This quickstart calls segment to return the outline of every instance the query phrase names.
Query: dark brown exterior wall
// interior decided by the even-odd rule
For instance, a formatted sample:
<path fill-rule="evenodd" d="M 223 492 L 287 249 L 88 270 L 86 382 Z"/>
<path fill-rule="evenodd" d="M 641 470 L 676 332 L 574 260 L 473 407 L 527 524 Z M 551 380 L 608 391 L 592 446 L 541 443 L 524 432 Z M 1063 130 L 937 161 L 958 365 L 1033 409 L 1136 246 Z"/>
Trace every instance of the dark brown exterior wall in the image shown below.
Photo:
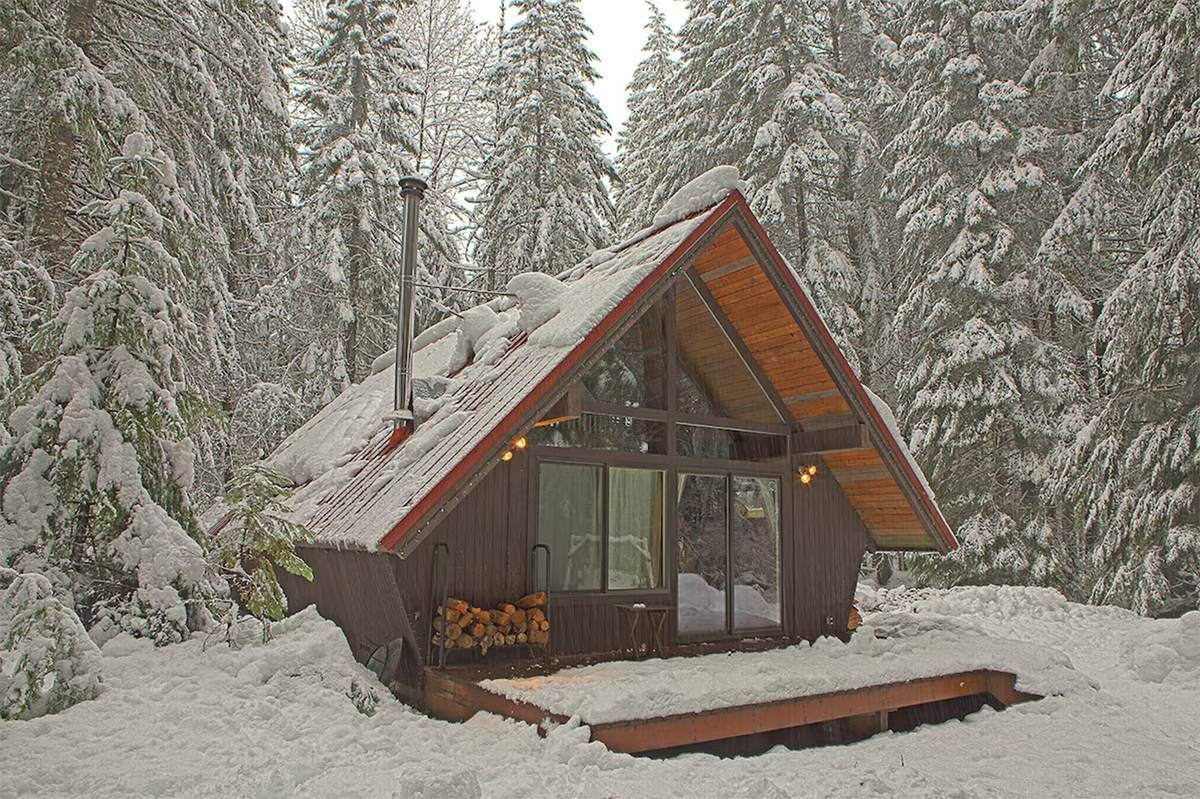
<path fill-rule="evenodd" d="M 811 640 L 822 635 L 845 635 L 862 557 L 870 545 L 869 533 L 827 469 L 823 470 L 809 485 L 793 482 L 792 527 L 789 553 L 785 537 L 784 559 L 791 567 L 786 579 L 789 611 L 788 635 Z"/>
<path fill-rule="evenodd" d="M 400 594 L 395 583 L 391 561 L 396 559 L 389 554 L 309 548 L 301 548 L 300 555 L 313 570 L 314 580 L 310 582 L 281 571 L 278 576 L 288 598 L 289 614 L 314 604 L 322 616 L 335 622 L 343 629 L 355 658 L 365 663 L 375 649 L 410 634 Z"/>
<path fill-rule="evenodd" d="M 535 542 L 530 478 L 531 456 L 520 452 L 509 462 L 500 464 L 456 507 L 439 523 L 431 534 L 408 559 L 392 558 L 397 584 L 423 652 L 426 643 L 430 610 L 432 559 L 435 545 L 446 544 L 441 557 L 450 595 L 484 607 L 506 602 L 539 588 L 530 572 L 530 551 Z M 784 593 L 784 633 L 787 637 L 812 639 L 822 635 L 845 635 L 861 559 L 870 542 L 866 529 L 832 477 L 825 470 L 808 486 L 792 481 L 792 494 L 784 509 L 791 522 L 782 532 L 781 564 Z M 614 604 L 640 602 L 650 604 L 671 602 L 667 590 L 604 595 L 562 594 L 551 596 L 552 640 L 555 654 L 601 653 L 615 651 L 625 645 L 625 632 Z M 674 542 L 667 542 L 670 583 L 674 581 Z M 668 646 L 676 643 L 673 617 L 666 628 Z"/>
<path fill-rule="evenodd" d="M 439 569 L 445 577 L 449 595 L 482 607 L 489 607 L 518 598 L 531 590 L 528 578 L 530 546 L 526 509 L 528 485 L 527 480 L 526 455 L 518 452 L 512 460 L 495 466 L 462 501 L 437 522 L 433 531 L 408 558 L 390 557 L 390 565 L 418 639 L 416 643 L 421 653 L 427 648 L 431 614 L 437 605 L 431 605 L 433 556 L 439 545 L 445 545 L 439 555 Z"/>
<path fill-rule="evenodd" d="M 364 663 L 376 647 L 403 637 L 425 663 L 431 613 L 440 597 L 433 599 L 432 571 L 434 551 L 443 544 L 439 558 L 449 594 L 484 607 L 511 601 L 538 588 L 530 571 L 530 551 L 534 543 L 531 514 L 530 456 L 520 452 L 510 461 L 497 466 L 445 517 L 407 559 L 384 553 L 304 549 L 303 556 L 315 572 L 312 584 L 287 575 L 280 575 L 293 611 L 315 602 L 320 613 L 342 626 L 356 657 Z M 807 486 L 794 482 L 783 512 L 791 523 L 782 530 L 781 557 L 785 635 L 792 639 L 845 634 L 861 557 L 870 544 L 867 531 L 827 470 Z M 551 597 L 552 641 L 555 654 L 607 653 L 620 649 L 626 640 L 615 603 L 669 603 L 667 591 L 599 595 L 562 594 Z M 665 629 L 668 645 L 676 644 L 673 618 Z M 673 584 L 674 558 L 668 556 L 669 576 Z M 668 541 L 668 554 L 673 553 L 674 543 Z"/>

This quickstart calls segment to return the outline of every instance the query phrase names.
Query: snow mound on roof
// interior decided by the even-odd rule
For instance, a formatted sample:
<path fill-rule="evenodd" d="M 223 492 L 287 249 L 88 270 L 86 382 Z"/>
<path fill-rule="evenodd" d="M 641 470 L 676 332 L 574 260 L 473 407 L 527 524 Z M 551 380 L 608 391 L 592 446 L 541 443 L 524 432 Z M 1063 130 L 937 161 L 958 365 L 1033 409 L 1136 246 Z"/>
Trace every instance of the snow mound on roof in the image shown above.
<path fill-rule="evenodd" d="M 370 443 L 374 436 L 391 424 L 388 418 L 394 407 L 394 349 L 380 356 L 372 363 L 372 373 L 362 383 L 350 386 L 304 425 L 285 440 L 266 461 L 266 465 L 282 474 L 295 485 L 301 486 L 349 462 Z M 438 405 L 437 398 L 431 399 L 422 395 L 431 393 L 428 389 L 429 383 L 451 374 L 462 366 L 460 318 L 450 317 L 452 325 L 436 324 L 436 335 L 425 335 L 414 355 L 413 367 L 419 419 L 431 415 Z"/>
<path fill-rule="evenodd" d="M 567 287 L 559 280 L 547 274 L 534 272 L 516 275 L 509 282 L 507 286 L 509 292 L 516 295 L 520 314 L 519 327 L 527 334 L 532 332 L 560 312 Z"/>
<path fill-rule="evenodd" d="M 748 185 L 741 178 L 736 167 L 723 165 L 711 169 L 689 182 L 673 195 L 656 214 L 651 224 L 651 228 L 661 228 L 686 218 L 718 203 L 735 190 L 744 191 Z"/>
<path fill-rule="evenodd" d="M 459 464 L 487 440 L 488 436 L 578 345 L 709 218 L 711 210 L 641 238 L 599 252 L 559 279 L 543 274 L 518 275 L 510 284 L 513 296 L 503 296 L 429 328 L 414 340 L 414 412 L 418 430 L 397 448 L 389 447 L 394 374 L 393 353 L 376 358 L 371 377 L 348 389 L 291 435 L 266 462 L 299 486 L 289 501 L 293 518 L 313 529 L 322 545 L 372 549 Z"/>

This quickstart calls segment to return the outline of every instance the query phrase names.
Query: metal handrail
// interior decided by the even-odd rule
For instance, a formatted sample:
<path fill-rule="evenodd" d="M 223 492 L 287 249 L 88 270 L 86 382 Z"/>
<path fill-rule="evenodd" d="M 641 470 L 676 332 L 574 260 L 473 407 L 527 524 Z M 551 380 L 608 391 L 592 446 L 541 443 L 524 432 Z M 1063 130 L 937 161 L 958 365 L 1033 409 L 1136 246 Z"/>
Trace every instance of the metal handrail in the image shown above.
<path fill-rule="evenodd" d="M 530 573 L 533 591 L 538 591 L 537 578 L 537 553 L 539 549 L 545 549 L 545 567 L 543 571 L 543 589 L 546 595 L 545 612 L 546 618 L 550 619 L 551 592 L 550 587 L 551 550 L 548 544 L 538 543 L 531 548 L 531 564 Z M 544 648 L 547 661 L 551 658 L 551 643 L 554 627 L 552 626 Z"/>
<path fill-rule="evenodd" d="M 442 579 L 444 569 L 438 568 L 441 564 L 440 553 L 445 552 L 448 558 L 448 545 L 444 542 L 438 542 L 433 548 L 431 568 L 431 592 L 430 603 L 431 617 L 436 616 L 436 610 L 438 606 L 438 588 L 441 587 L 441 600 L 440 605 L 443 609 L 443 620 L 445 619 L 445 607 L 448 600 L 448 580 Z M 442 669 L 445 665 L 445 643 L 446 639 L 445 622 L 443 621 L 443 629 L 439 637 L 438 668 Z M 434 629 L 431 618 L 429 625 L 429 636 L 427 646 L 427 660 L 430 659 Z"/>

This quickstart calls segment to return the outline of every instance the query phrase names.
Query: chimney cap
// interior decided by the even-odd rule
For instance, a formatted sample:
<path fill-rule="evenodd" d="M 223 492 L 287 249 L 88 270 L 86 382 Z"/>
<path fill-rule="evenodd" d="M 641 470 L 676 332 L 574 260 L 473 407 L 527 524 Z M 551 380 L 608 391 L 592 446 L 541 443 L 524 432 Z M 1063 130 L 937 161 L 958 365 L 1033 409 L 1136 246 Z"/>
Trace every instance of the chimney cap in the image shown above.
<path fill-rule="evenodd" d="M 410 175 L 400 178 L 399 184 L 403 194 L 415 193 L 422 197 L 428 186 L 425 180 L 416 175 Z"/>

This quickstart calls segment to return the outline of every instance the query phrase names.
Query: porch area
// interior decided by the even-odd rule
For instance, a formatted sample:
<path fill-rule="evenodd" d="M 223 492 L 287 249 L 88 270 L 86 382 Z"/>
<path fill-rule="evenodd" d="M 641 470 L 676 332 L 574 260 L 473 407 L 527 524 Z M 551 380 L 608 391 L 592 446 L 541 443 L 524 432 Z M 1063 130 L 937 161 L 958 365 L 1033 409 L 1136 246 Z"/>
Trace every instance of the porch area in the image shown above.
<path fill-rule="evenodd" d="M 706 749 L 719 754 L 745 754 L 759 742 L 762 749 L 781 743 L 798 747 L 858 740 L 889 729 L 904 730 L 922 723 L 942 721 L 974 711 L 986 704 L 998 709 L 1042 697 L 1015 689 L 1015 674 L 984 669 L 759 702 L 732 704 L 698 711 L 590 722 L 585 714 L 579 720 L 591 728 L 591 740 L 601 742 L 612 751 L 633 754 L 669 754 L 723 741 L 733 745 Z M 549 724 L 568 724 L 571 719 L 566 713 L 501 694 L 490 682 L 489 670 L 476 667 L 428 669 L 425 674 L 425 707 L 430 714 L 449 721 L 465 721 L 481 710 L 531 724 L 544 731 Z"/>
<path fill-rule="evenodd" d="M 779 641 L 756 651 L 706 651 L 690 647 L 671 648 L 671 657 L 583 662 L 579 659 L 512 661 L 425 669 L 423 695 L 426 712 L 443 719 L 462 722 L 481 710 L 541 727 L 570 723 L 574 719 L 590 728 L 592 738 L 614 751 L 635 754 L 666 755 L 684 751 L 706 751 L 717 754 L 749 754 L 782 744 L 793 748 L 858 740 L 886 730 L 905 731 L 918 725 L 962 717 L 987 705 L 998 710 L 1060 691 L 1078 682 L 1078 673 L 1040 646 L 982 635 L 926 630 L 890 638 L 867 628 L 848 642 L 828 638 L 789 646 Z"/>

